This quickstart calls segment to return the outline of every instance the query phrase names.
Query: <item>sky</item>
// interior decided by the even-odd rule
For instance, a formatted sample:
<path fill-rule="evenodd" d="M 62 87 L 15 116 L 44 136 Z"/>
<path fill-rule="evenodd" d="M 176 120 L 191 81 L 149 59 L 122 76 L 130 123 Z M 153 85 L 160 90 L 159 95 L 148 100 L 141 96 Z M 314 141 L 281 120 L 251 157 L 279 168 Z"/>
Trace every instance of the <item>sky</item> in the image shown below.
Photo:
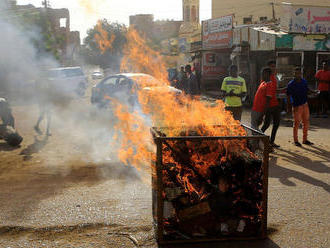
<path fill-rule="evenodd" d="M 129 15 L 142 14 L 153 14 L 155 20 L 164 19 L 182 20 L 182 0 L 105 0 L 49 0 L 51 7 L 56 8 L 67 8 L 70 10 L 71 28 L 72 31 L 77 30 L 81 32 L 81 38 L 86 37 L 86 30 L 96 24 L 98 19 L 105 18 L 112 22 L 116 22 L 123 23 L 127 25 L 129 24 Z M 200 20 L 211 19 L 211 0 L 200 0 Z M 17 4 L 28 4 L 30 3 L 37 7 L 40 7 L 42 0 L 17 0 Z"/>

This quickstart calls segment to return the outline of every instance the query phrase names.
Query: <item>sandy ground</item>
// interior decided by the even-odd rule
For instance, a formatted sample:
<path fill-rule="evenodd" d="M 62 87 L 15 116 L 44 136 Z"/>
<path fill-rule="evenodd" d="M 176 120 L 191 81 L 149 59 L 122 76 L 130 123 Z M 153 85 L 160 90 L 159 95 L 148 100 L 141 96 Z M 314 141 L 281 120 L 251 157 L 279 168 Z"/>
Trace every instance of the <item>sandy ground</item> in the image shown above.
<path fill-rule="evenodd" d="M 87 98 L 76 102 L 77 110 L 80 121 L 71 122 L 63 115 L 55 119 L 52 131 L 53 135 L 47 139 L 43 136 L 37 136 L 33 130 L 38 111 L 36 105 L 14 106 L 17 128 L 24 138 L 21 147 L 14 149 L 0 142 L 0 247 L 157 247 L 153 234 L 151 214 L 151 190 L 149 185 L 143 182 L 139 173 L 134 169 L 112 160 L 110 145 L 106 142 L 94 145 L 95 140 L 85 130 L 91 123 L 85 109 Z M 193 246 L 189 245 L 180 247 L 322 247 L 330 247 L 330 214 L 329 187 L 330 145 L 330 119 L 313 119 L 310 134 L 310 140 L 316 143 L 315 146 L 298 148 L 292 144 L 292 121 L 288 117 L 279 129 L 277 141 L 282 147 L 270 155 L 269 199 L 268 210 L 268 226 L 269 238 L 262 241 L 234 242 Z M 111 122 L 105 118 L 101 123 L 93 124 L 93 129 L 111 126 Z M 249 123 L 249 114 L 246 110 L 243 117 L 243 122 Z M 94 137 L 101 134 L 93 132 Z"/>

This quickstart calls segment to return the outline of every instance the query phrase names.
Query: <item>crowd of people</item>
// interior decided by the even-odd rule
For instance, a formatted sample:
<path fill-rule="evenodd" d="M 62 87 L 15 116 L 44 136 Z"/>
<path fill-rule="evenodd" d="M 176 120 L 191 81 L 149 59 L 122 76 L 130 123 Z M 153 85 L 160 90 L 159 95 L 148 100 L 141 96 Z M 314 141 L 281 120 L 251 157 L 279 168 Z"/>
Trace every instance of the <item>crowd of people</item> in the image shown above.
<path fill-rule="evenodd" d="M 312 90 L 308 88 L 308 83 L 303 77 L 303 68 L 299 67 L 294 68 L 293 77 L 286 87 L 278 88 L 276 61 L 272 60 L 268 62 L 266 67 L 262 69 L 260 83 L 254 98 L 251 114 L 251 127 L 254 129 L 264 133 L 272 124 L 270 139 L 271 150 L 281 147 L 275 143 L 277 132 L 280 126 L 282 105 L 277 97 L 279 93 L 286 93 L 287 99 L 288 112 L 292 112 L 294 122 L 293 127 L 293 142 L 296 146 L 309 145 L 314 145 L 308 138 L 308 134 L 310 114 L 308 102 L 308 93 L 318 95 L 318 105 L 315 118 L 321 117 L 326 118 L 330 99 L 330 78 L 329 61 L 322 62 L 322 69 L 315 74 L 315 79 L 318 85 L 317 90 Z M 221 84 L 221 94 L 225 103 L 225 109 L 231 112 L 235 120 L 241 121 L 243 107 L 242 100 L 247 94 L 246 80 L 238 75 L 238 67 L 235 65 L 231 65 L 228 70 L 229 76 L 224 78 Z M 187 94 L 192 95 L 196 95 L 200 93 L 200 80 L 192 72 L 190 65 L 181 68 L 177 76 L 176 87 L 180 88 Z M 298 140 L 298 130 L 301 123 L 303 126 L 303 134 L 302 145 Z"/>
<path fill-rule="evenodd" d="M 186 66 L 181 66 L 179 72 L 174 74 L 170 79 L 170 82 L 171 80 L 173 86 L 181 90 L 186 94 L 192 96 L 199 95 L 201 92 L 200 84 L 201 76 L 199 72 L 196 68 L 192 68 L 191 65 L 187 64 Z"/>
<path fill-rule="evenodd" d="M 271 149 L 281 147 L 275 143 L 276 134 L 280 123 L 281 114 L 279 104 L 276 97 L 277 92 L 285 90 L 289 102 L 292 107 L 292 112 L 294 121 L 293 126 L 293 141 L 296 146 L 300 147 L 303 145 L 299 142 L 298 135 L 298 130 L 301 122 L 303 126 L 303 136 L 302 143 L 306 145 L 313 145 L 313 143 L 308 140 L 308 134 L 310 114 L 308 103 L 308 94 L 311 93 L 318 94 L 319 106 L 317 112 L 317 117 L 319 117 L 322 110 L 323 117 L 327 118 L 327 112 L 329 101 L 329 88 L 330 80 L 329 61 L 325 61 L 321 70 L 317 71 L 315 78 L 318 83 L 318 90 L 313 90 L 309 89 L 307 81 L 302 76 L 302 68 L 297 66 L 294 70 L 294 78 L 288 83 L 287 87 L 280 89 L 277 88 L 276 69 L 276 65 L 275 61 L 270 61 L 267 67 L 262 70 L 261 82 L 255 95 L 251 115 L 251 127 L 259 131 L 259 126 L 264 122 L 260 130 L 260 131 L 265 132 L 270 125 L 272 119 L 273 125 L 270 140 Z"/>

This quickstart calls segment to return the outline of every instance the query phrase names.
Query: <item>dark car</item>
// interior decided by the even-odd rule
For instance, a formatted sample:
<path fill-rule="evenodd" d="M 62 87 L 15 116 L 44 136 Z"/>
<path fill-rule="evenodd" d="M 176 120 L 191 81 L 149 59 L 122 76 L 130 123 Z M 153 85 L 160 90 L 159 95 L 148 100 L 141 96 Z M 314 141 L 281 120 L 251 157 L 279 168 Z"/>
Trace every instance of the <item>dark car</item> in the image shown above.
<path fill-rule="evenodd" d="M 106 78 L 92 88 L 91 102 L 97 106 L 101 108 L 105 108 L 110 107 L 112 102 L 118 101 L 131 107 L 138 103 L 137 95 L 137 91 L 142 90 L 151 90 L 159 92 L 170 92 L 176 95 L 182 94 L 182 91 L 168 85 L 162 83 L 155 78 L 147 74 L 139 73 L 124 73 L 122 74 L 117 74 L 106 77 Z"/>

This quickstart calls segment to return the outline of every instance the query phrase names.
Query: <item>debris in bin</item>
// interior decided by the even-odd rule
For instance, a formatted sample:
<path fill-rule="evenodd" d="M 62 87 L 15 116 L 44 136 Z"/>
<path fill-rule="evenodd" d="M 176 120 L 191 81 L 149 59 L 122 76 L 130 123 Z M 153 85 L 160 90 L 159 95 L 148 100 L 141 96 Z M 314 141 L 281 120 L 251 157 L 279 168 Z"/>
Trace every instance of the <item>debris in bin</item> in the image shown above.
<path fill-rule="evenodd" d="M 173 205 L 172 203 L 168 201 L 164 201 L 164 218 L 170 218 L 174 216 L 175 212 L 174 207 L 173 209 Z"/>
<path fill-rule="evenodd" d="M 180 211 L 178 211 L 178 217 L 180 220 L 184 220 L 191 219 L 198 216 L 203 215 L 210 212 L 211 210 L 209 205 L 208 202 L 203 202 Z"/>
<path fill-rule="evenodd" d="M 238 227 L 237 228 L 238 233 L 239 232 L 243 232 L 245 227 L 245 225 L 246 225 L 244 220 L 240 220 L 239 223 Z"/>
<path fill-rule="evenodd" d="M 164 190 L 162 194 L 164 203 L 164 210 L 163 214 L 164 220 L 164 238 L 170 240 L 204 237 L 215 238 L 223 236 L 256 236 L 260 233 L 263 213 L 262 203 L 263 189 L 263 173 L 262 160 L 246 148 L 239 152 L 229 152 L 225 147 L 234 143 L 234 141 L 208 140 L 201 136 L 200 140 L 187 140 L 183 139 L 173 140 L 162 140 L 162 171 L 163 175 L 162 180 Z M 180 135 L 200 136 L 194 131 L 186 131 Z"/>

